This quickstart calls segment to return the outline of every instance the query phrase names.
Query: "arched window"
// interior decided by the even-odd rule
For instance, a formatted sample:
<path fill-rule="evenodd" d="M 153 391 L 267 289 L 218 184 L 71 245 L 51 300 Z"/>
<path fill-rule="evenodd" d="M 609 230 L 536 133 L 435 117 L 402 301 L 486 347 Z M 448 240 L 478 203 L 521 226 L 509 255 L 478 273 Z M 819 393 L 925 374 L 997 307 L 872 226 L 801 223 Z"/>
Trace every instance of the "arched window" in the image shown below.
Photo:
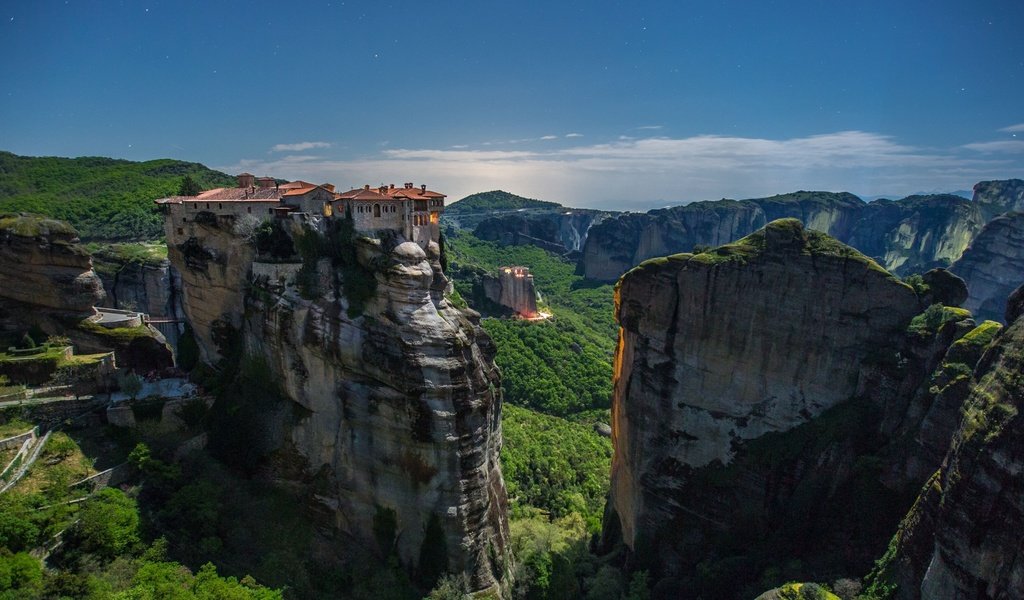
<path fill-rule="evenodd" d="M 375 218 L 380 218 L 381 216 L 381 208 L 379 204 L 374 204 L 373 207 L 373 213 Z"/>

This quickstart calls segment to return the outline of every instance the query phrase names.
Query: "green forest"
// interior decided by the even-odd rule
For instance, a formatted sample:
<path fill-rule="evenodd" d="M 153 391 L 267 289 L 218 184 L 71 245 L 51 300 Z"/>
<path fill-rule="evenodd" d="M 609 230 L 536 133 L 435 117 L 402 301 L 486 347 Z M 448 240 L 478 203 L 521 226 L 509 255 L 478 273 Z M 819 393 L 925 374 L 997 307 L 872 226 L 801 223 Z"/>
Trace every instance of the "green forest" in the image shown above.
<path fill-rule="evenodd" d="M 30 212 L 65 220 L 77 229 L 83 240 L 130 241 L 154 240 L 163 236 L 163 220 L 153 203 L 155 199 L 176 194 L 182 185 L 183 177 L 187 175 L 204 189 L 235 185 L 235 178 L 199 164 L 168 159 L 137 162 L 99 157 L 64 158 L 60 157 L 26 157 L 0 151 L 0 212 Z"/>

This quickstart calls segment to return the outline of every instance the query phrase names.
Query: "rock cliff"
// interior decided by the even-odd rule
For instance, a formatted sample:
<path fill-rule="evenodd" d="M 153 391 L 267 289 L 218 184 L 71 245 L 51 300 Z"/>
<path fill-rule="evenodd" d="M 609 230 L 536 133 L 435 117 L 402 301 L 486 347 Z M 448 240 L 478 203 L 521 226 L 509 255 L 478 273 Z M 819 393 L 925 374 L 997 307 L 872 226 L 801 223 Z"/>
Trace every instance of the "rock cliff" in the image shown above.
<path fill-rule="evenodd" d="M 583 274 L 592 280 L 613 281 L 630 268 L 648 258 L 693 250 L 694 246 L 717 245 L 733 241 L 778 218 L 799 218 L 808 228 L 826 233 L 876 259 L 883 267 L 902 275 L 948 265 L 959 257 L 985 222 L 977 204 L 958 196 L 948 195 L 913 196 L 897 201 L 883 200 L 867 203 L 848 193 L 814 192 L 796 192 L 772 197 L 739 201 L 726 200 L 694 203 L 688 205 L 611 218 L 592 228 L 580 263 Z"/>
<path fill-rule="evenodd" d="M 615 363 L 612 484 L 605 524 L 605 548 L 620 540 L 628 547 L 631 567 L 648 569 L 657 582 L 655 597 L 673 597 L 671 590 L 690 589 L 694 597 L 751 597 L 768 587 L 762 583 L 863 575 L 880 551 L 922 483 L 936 469 L 956 423 L 956 397 L 952 390 L 939 402 L 934 392 L 959 369 L 946 354 L 975 327 L 967 311 L 935 305 L 926 309 L 917 293 L 864 255 L 822 233 L 803 228 L 796 219 L 776 220 L 740 241 L 696 254 L 681 254 L 645 262 L 622 278 L 616 291 L 617 316 L 621 328 Z M 957 361 L 976 361 L 977 355 L 963 349 Z M 780 556 L 799 563 L 780 571 Z"/>
<path fill-rule="evenodd" d="M 889 548 L 867 580 L 871 592 L 880 597 L 939 599 L 1024 598 L 1024 548 L 1019 534 L 1024 528 L 1024 428 L 1020 420 L 1024 403 L 1024 319 L 1018 317 L 989 343 L 974 372 L 963 375 L 971 390 L 961 410 L 962 417 L 942 466 L 929 480 L 890 543 Z"/>
<path fill-rule="evenodd" d="M 265 261 L 227 219 L 206 225 L 189 223 L 182 235 L 168 227 L 169 257 L 182 276 L 184 308 L 207 362 L 227 356 L 224 331 L 238 330 L 246 359 L 258 361 L 295 409 L 267 410 L 266 437 L 272 438 L 271 463 L 278 477 L 314 482 L 314 501 L 337 529 L 356 538 L 383 555 L 394 552 L 411 573 L 420 574 L 426 559 L 468 574 L 474 590 L 499 589 L 508 569 L 506 495 L 498 458 L 501 442 L 500 376 L 493 362 L 494 348 L 471 314 L 456 309 L 445 300 L 446 279 L 440 268 L 438 245 L 431 243 L 425 250 L 410 241 L 338 236 L 337 228 L 322 222 L 286 222 L 282 227 L 300 251 L 302 265 Z M 281 276 L 257 275 L 271 270 Z"/>
<path fill-rule="evenodd" d="M 27 214 L 13 215 L 0 215 L 0 296 L 7 299 L 56 311 L 80 315 L 93 314 L 93 307 L 103 301 L 104 293 L 102 283 L 92 267 L 90 255 L 78 242 L 78 236 L 74 229 L 64 222 Z"/>
<path fill-rule="evenodd" d="M 559 207 L 558 209 L 542 210 L 524 210 L 522 214 L 502 215 L 488 218 L 480 222 L 474 230 L 474 235 L 480 239 L 514 245 L 531 244 L 562 254 L 582 251 L 590 228 L 612 215 L 602 211 Z"/>
<path fill-rule="evenodd" d="M 1018 179 L 983 181 L 975 185 L 973 200 L 979 205 L 986 220 L 990 220 L 1000 214 L 1007 212 L 1024 212 L 1024 180 Z"/>
<path fill-rule="evenodd" d="M 1024 282 L 1024 212 L 1011 212 L 997 217 L 988 223 L 950 270 L 964 279 L 968 283 L 969 296 L 964 306 L 980 317 L 995 320 L 1002 320 L 1006 299 L 1013 290 Z"/>

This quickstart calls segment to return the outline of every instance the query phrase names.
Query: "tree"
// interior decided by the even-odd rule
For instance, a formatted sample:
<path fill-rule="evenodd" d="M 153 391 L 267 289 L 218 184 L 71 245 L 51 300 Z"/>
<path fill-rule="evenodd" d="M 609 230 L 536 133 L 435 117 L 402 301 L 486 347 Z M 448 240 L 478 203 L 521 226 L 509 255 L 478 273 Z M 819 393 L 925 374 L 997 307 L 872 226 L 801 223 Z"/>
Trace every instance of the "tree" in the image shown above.
<path fill-rule="evenodd" d="M 104 488 L 87 503 L 80 513 L 80 519 L 76 527 L 76 533 L 81 542 L 82 549 L 111 559 L 130 550 L 139 543 L 139 526 L 140 520 L 136 502 L 116 488 Z"/>
<path fill-rule="evenodd" d="M 143 382 L 141 377 L 133 373 L 128 373 L 119 377 L 119 386 L 122 392 L 128 395 L 134 401 L 141 390 Z"/>
<path fill-rule="evenodd" d="M 185 175 L 179 188 L 178 195 L 183 196 L 195 196 L 203 191 L 200 185 L 192 179 L 190 175 Z"/>

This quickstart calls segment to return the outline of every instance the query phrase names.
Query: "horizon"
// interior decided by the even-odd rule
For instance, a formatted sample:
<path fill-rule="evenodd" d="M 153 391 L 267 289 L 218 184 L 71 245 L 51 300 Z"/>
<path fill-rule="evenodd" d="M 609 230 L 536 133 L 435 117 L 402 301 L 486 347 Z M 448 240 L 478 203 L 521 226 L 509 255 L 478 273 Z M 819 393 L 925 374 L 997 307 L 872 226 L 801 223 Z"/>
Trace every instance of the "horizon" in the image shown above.
<path fill-rule="evenodd" d="M 978 181 L 1022 177 L 1024 164 L 1024 113 L 1017 100 L 1024 92 L 1024 46 L 1015 30 L 1024 13 L 1017 3 L 983 2 L 967 6 L 948 0 L 918 8 L 873 2 L 825 7 L 810 0 L 794 0 L 765 6 L 590 3 L 497 5 L 464 2 L 436 8 L 401 2 L 382 6 L 336 2 L 285 10 L 271 3 L 152 2 L 96 9 L 84 4 L 48 0 L 6 9 L 0 72 L 10 87 L 0 98 L 0 144 L 17 155 L 104 156 L 140 161 L 169 158 L 201 163 L 217 170 L 334 183 L 342 189 L 388 181 L 418 181 L 458 199 L 482 190 L 514 189 L 516 194 L 581 208 L 641 210 L 708 199 L 763 197 L 795 190 L 848 191 L 862 197 L 900 197 L 925 190 L 968 190 Z"/>

